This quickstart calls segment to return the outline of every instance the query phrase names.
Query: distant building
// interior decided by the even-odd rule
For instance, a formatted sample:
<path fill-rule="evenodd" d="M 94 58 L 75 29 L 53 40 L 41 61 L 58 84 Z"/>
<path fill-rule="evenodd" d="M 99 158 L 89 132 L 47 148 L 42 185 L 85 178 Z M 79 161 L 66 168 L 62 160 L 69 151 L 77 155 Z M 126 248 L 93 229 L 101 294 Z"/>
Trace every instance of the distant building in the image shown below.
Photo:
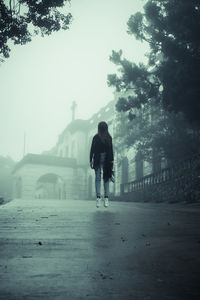
<path fill-rule="evenodd" d="M 76 105 L 74 101 L 72 108 L 72 112 L 73 116 L 72 120 L 66 127 L 60 135 L 57 144 L 53 147 L 51 151 L 45 151 L 45 154 L 38 155 L 32 154 L 26 155 L 16 166 L 13 172 L 13 197 L 28 199 L 41 198 L 64 199 L 90 199 L 95 197 L 94 182 L 94 171 L 89 168 L 89 154 L 92 138 L 97 132 L 97 126 L 100 121 L 106 121 L 109 127 L 109 131 L 113 138 L 114 156 L 115 183 L 110 183 L 110 190 L 111 194 L 116 196 L 120 194 L 120 184 L 138 179 L 152 172 L 153 168 L 151 164 L 142 160 L 141 154 L 135 152 L 134 148 L 127 150 L 127 148 L 120 149 L 120 153 L 115 144 L 116 130 L 116 123 L 119 113 L 116 112 L 115 105 L 119 94 L 115 94 L 114 100 L 110 101 L 106 106 L 102 108 L 89 119 L 85 120 L 75 119 L 75 110 Z"/>

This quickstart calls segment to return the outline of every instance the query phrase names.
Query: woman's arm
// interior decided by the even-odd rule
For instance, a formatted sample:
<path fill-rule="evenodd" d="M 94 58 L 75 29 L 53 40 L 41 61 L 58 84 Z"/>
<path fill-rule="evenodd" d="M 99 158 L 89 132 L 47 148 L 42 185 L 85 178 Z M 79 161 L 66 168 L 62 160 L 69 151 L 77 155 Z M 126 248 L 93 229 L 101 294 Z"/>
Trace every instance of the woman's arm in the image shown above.
<path fill-rule="evenodd" d="M 111 155 L 110 159 L 111 157 L 111 162 L 114 163 L 114 157 L 113 150 L 112 137 L 111 140 Z"/>
<path fill-rule="evenodd" d="M 90 167 L 91 165 L 94 153 L 94 136 L 93 138 L 90 150 Z"/>

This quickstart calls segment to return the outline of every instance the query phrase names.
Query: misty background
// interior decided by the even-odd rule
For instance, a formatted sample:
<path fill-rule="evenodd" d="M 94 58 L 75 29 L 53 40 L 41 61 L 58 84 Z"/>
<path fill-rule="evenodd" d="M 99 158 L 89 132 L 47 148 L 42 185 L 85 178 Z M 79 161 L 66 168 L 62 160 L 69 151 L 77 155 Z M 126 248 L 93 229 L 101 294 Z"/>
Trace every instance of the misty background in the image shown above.
<path fill-rule="evenodd" d="M 199 285 L 200 265 L 199 249 L 200 159 L 200 38 L 200 0 L 174 0 L 108 0 L 36 0 L 1 0 L 0 5 L 0 196 L 1 217 L 0 222 L 1 259 L 0 263 L 1 285 L 0 290 L 1 298 L 8 299 L 36 298 L 61 299 L 69 298 L 128 299 L 200 299 Z M 113 140 L 114 160 L 105 144 L 107 158 L 103 166 L 104 187 L 111 181 L 109 191 L 96 191 L 98 179 L 88 162 L 90 146 L 102 118 L 107 123 Z M 71 107 L 75 100 L 77 106 L 74 120 Z"/>
<path fill-rule="evenodd" d="M 157 0 L 141 1 L 100 1 L 82 1 L 40 2 L 32 4 L 28 2 L 4 1 L 0 3 L 0 31 L 3 38 L 0 41 L 0 67 L 1 97 L 0 105 L 1 117 L 1 142 L 0 155 L 2 159 L 1 171 L 8 174 L 15 162 L 20 161 L 25 154 L 30 153 L 34 155 L 49 153 L 64 157 L 75 154 L 73 148 L 81 151 L 74 141 L 70 144 L 69 137 L 63 138 L 72 119 L 71 105 L 76 101 L 77 105 L 75 118 L 80 120 L 75 124 L 86 124 L 85 119 L 91 119 L 102 108 L 105 121 L 112 121 L 105 118 L 106 107 L 115 97 L 116 105 L 110 116 L 114 124 L 115 151 L 118 158 L 115 162 L 117 169 L 118 186 L 132 181 L 143 180 L 148 175 L 153 176 L 169 168 L 174 168 L 178 161 L 182 164 L 178 166 L 177 180 L 183 180 L 176 188 L 172 182 L 175 192 L 171 198 L 176 197 L 176 192 L 182 187 L 180 198 L 192 201 L 199 197 L 197 192 L 199 163 L 199 112 L 200 108 L 198 100 L 199 90 L 199 1 L 161 1 Z M 91 136 L 96 132 L 96 125 L 93 129 L 88 122 Z M 88 149 L 85 149 L 85 163 L 88 167 Z M 10 41 L 26 46 L 13 46 Z M 92 137 L 87 134 L 88 145 Z M 37 33 L 45 37 L 36 37 Z M 191 175 L 194 180 L 191 187 Z M 185 192 L 186 181 L 189 183 Z M 185 165 L 189 166 L 186 173 Z M 167 177 L 163 176 L 163 183 Z"/>
<path fill-rule="evenodd" d="M 107 74 L 116 72 L 117 68 L 109 59 L 112 51 L 122 49 L 125 57 L 137 63 L 147 61 L 145 54 L 148 50 L 148 43 L 136 41 L 135 36 L 127 34 L 127 22 L 130 15 L 142 10 L 145 1 L 120 0 L 116 1 L 73 0 L 65 9 L 72 14 L 73 20 L 67 31 L 59 31 L 43 38 L 38 36 L 34 37 L 31 42 L 24 45 L 11 45 L 10 57 L 0 65 L 0 84 L 1 88 L 0 109 L 1 114 L 0 123 L 0 155 L 8 156 L 17 161 L 23 157 L 24 147 L 24 133 L 26 137 L 26 147 L 25 152 L 40 153 L 53 147 L 56 143 L 59 135 L 71 120 L 71 103 L 75 100 L 77 104 L 76 118 L 88 119 L 103 106 L 113 99 L 113 88 L 107 86 Z"/>

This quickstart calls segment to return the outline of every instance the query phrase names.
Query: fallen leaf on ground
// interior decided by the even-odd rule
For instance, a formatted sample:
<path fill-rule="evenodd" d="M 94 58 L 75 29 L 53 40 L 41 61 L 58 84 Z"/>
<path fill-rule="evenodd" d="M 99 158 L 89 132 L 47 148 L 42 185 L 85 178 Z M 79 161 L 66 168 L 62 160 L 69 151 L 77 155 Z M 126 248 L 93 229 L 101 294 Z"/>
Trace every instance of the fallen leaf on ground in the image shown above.
<path fill-rule="evenodd" d="M 126 240 L 126 238 L 122 237 L 121 238 L 122 242 L 125 242 Z"/>

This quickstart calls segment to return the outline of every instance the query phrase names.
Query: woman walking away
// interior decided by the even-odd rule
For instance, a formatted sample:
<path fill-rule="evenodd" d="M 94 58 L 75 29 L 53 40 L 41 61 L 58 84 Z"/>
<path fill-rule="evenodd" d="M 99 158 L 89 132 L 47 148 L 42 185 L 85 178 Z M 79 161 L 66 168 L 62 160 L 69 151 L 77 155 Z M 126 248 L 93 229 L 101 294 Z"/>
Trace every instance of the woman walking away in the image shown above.
<path fill-rule="evenodd" d="M 109 200 L 108 202 L 109 192 L 109 181 L 112 177 L 113 161 L 114 163 L 113 153 L 112 138 L 109 133 L 108 130 L 108 126 L 106 122 L 100 122 L 98 125 L 98 132 L 93 138 L 91 146 L 90 155 L 90 164 L 91 168 L 95 170 L 95 181 L 96 195 L 97 199 L 96 202 L 96 206 L 99 207 L 101 202 L 101 196 L 100 192 L 101 184 L 101 172 L 103 169 L 104 194 L 104 206 L 107 207 L 109 206 Z"/>

